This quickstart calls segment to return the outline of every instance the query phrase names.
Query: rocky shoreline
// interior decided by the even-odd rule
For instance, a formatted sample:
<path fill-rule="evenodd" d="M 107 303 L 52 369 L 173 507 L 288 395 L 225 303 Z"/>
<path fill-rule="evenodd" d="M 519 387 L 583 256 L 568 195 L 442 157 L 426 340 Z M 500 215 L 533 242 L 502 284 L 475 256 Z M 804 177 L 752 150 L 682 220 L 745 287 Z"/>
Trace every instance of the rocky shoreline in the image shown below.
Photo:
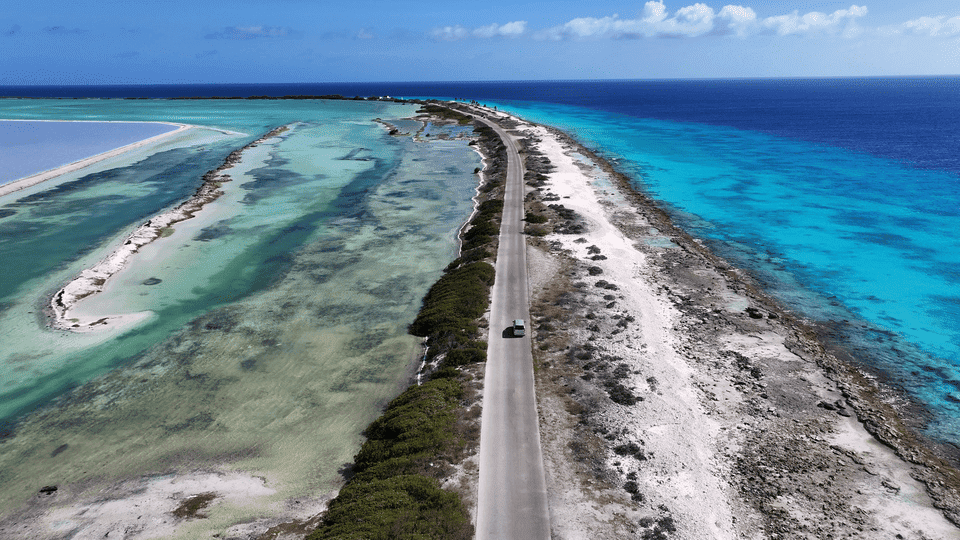
<path fill-rule="evenodd" d="M 842 344 L 830 339 L 831 332 L 822 325 L 799 317 L 759 290 L 753 280 L 712 253 L 702 243 L 674 225 L 667 214 L 648 198 L 634 190 L 629 178 L 618 172 L 607 162 L 563 134 L 568 143 L 576 144 L 578 150 L 600 165 L 604 172 L 612 176 L 622 192 L 630 194 L 634 204 L 656 223 L 657 228 L 671 231 L 672 239 L 688 251 L 697 252 L 716 268 L 729 269 L 726 278 L 743 288 L 744 293 L 782 321 L 782 331 L 793 334 L 786 345 L 792 353 L 815 362 L 829 379 L 836 385 L 841 397 L 833 402 L 817 401 L 817 407 L 841 416 L 856 418 L 867 432 L 895 452 L 898 457 L 915 466 L 910 475 L 924 484 L 936 507 L 956 526 L 960 528 L 960 471 L 956 469 L 957 458 L 956 449 L 946 448 L 919 435 L 916 431 L 922 427 L 922 420 L 911 420 L 925 417 L 925 411 L 880 378 L 859 366 Z M 748 317 L 757 318 L 757 312 L 750 313 L 748 307 Z"/>
<path fill-rule="evenodd" d="M 52 328 L 77 332 L 85 332 L 108 328 L 123 316 L 104 317 L 93 320 L 84 320 L 71 317 L 70 309 L 82 299 L 101 292 L 109 279 L 124 268 L 128 260 L 144 246 L 165 235 L 170 228 L 177 223 L 190 219 L 208 203 L 220 197 L 224 193 L 220 188 L 223 183 L 233 181 L 228 171 L 240 162 L 244 151 L 257 146 L 287 130 L 290 126 L 280 126 L 241 148 L 230 153 L 221 165 L 203 175 L 201 184 L 190 198 L 174 208 L 156 216 L 141 225 L 125 240 L 123 244 L 94 266 L 85 270 L 54 294 L 49 305 L 50 311 L 49 324 Z"/>
<path fill-rule="evenodd" d="M 543 438 L 555 538 L 634 536 L 642 538 L 958 538 L 957 470 L 935 449 L 911 434 L 889 387 L 839 358 L 821 341 L 817 329 L 764 295 L 753 280 L 674 225 L 666 212 L 632 187 L 630 180 L 604 160 L 560 131 L 490 112 L 527 139 L 528 226 L 534 342 Z"/>

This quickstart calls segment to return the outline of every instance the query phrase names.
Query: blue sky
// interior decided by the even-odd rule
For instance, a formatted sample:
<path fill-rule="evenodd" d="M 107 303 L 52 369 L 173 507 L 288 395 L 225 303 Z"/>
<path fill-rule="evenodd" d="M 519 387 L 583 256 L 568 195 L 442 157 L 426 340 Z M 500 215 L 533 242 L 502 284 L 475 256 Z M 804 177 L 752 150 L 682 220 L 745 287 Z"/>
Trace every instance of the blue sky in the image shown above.
<path fill-rule="evenodd" d="M 6 3 L 0 14 L 0 84 L 84 84 L 496 80 L 558 79 L 917 75 L 960 74 L 960 3 L 956 0 L 864 0 L 854 3 L 823 0 L 643 1 L 555 1 L 449 0 L 442 3 L 407 0 L 237 0 L 212 2 L 203 0 L 39 0 Z"/>

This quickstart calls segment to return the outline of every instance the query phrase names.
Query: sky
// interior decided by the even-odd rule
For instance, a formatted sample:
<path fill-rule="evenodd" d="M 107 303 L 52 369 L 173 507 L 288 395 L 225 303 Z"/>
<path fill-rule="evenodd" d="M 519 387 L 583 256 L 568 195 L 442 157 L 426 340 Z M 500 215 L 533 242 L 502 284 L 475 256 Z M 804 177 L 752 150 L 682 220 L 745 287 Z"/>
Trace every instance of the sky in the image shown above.
<path fill-rule="evenodd" d="M 824 0 L 642 1 L 603 1 L 447 0 L 438 3 L 419 0 L 216 0 L 40 0 L 5 2 L 0 14 L 0 85 L 422 81 L 876 76 L 960 74 L 960 0 L 858 0 L 854 3 Z"/>

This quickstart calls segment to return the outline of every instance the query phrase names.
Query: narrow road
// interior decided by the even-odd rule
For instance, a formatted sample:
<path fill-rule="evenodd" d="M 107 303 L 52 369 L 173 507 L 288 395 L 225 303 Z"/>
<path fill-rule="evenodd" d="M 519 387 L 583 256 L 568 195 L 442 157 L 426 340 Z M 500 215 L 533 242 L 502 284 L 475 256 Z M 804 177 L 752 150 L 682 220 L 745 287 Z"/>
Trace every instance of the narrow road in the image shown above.
<path fill-rule="evenodd" d="M 508 163 L 503 214 L 496 265 L 496 278 L 492 292 L 487 364 L 485 372 L 480 448 L 479 486 L 476 537 L 480 539 L 517 540 L 550 539 L 549 515 L 534 386 L 533 361 L 529 333 L 530 329 L 525 249 L 522 227 L 524 190 L 522 166 L 514 139 L 497 125 L 484 121 L 500 135 L 508 149 Z M 506 331 L 518 317 L 527 321 L 528 336 L 516 339 Z"/>

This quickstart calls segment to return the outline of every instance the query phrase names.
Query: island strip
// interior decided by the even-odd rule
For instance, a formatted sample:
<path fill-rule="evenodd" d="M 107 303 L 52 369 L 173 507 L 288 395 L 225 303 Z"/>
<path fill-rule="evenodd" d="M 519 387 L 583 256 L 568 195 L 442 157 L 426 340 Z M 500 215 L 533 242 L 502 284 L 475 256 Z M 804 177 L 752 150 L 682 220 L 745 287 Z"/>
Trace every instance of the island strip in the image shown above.
<path fill-rule="evenodd" d="M 814 325 L 763 294 L 749 276 L 709 251 L 703 243 L 674 226 L 668 215 L 602 158 L 559 131 L 483 107 L 468 109 L 491 118 L 520 139 L 526 167 L 527 253 L 535 369 L 552 538 L 617 537 L 666 538 L 959 538 L 956 469 L 930 445 L 913 436 L 878 380 L 837 358 L 819 339 Z"/>

